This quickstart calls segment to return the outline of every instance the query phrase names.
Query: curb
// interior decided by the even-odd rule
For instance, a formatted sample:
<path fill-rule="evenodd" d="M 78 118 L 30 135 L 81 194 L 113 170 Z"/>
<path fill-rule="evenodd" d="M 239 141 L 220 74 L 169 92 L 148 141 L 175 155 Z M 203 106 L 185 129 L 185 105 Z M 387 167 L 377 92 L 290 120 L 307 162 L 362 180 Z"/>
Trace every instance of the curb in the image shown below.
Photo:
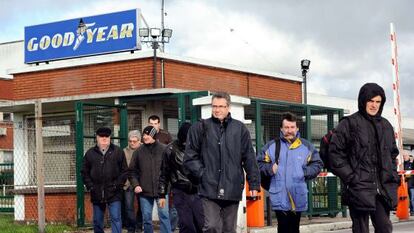
<path fill-rule="evenodd" d="M 335 230 L 348 229 L 352 227 L 352 222 L 350 221 L 344 221 L 344 222 L 324 223 L 317 224 L 301 225 L 300 228 L 300 232 L 303 233 L 310 233 L 320 231 L 331 231 Z M 277 229 L 276 225 L 275 227 L 271 226 L 273 227 L 269 227 L 250 229 L 249 233 L 277 233 Z"/>
<path fill-rule="evenodd" d="M 318 223 L 306 225 L 301 225 L 300 228 L 300 232 L 303 233 L 314 233 L 324 231 L 332 231 L 337 230 L 350 229 L 352 226 L 352 221 L 342 221 L 340 222 L 322 223 Z M 269 227 L 257 228 L 250 228 L 249 232 L 252 233 L 277 233 L 277 226 L 267 226 Z M 414 221 L 413 217 L 407 220 L 402 220 L 400 221 L 395 215 L 391 214 L 390 219 L 393 224 L 395 223 L 404 222 Z M 371 221 L 370 223 L 370 227 L 372 225 Z"/>

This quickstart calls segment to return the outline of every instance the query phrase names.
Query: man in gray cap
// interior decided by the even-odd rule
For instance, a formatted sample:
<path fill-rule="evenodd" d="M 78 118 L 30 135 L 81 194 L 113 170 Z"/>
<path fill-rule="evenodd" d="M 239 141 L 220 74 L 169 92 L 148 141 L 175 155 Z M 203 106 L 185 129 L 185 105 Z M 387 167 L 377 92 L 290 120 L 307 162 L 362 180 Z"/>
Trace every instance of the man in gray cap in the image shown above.
<path fill-rule="evenodd" d="M 124 188 L 124 198 L 122 204 L 122 216 L 123 226 L 127 229 L 129 233 L 142 232 L 142 213 L 139 207 L 138 210 L 135 214 L 135 209 L 134 200 L 136 196 L 132 186 L 130 184 L 129 180 L 127 180 L 124 185 L 123 190 Z M 137 150 L 141 144 L 141 135 L 140 131 L 136 130 L 131 130 L 128 134 L 128 146 L 123 149 L 124 151 L 128 167 L 132 159 L 133 152 Z"/>
<path fill-rule="evenodd" d="M 168 210 L 168 204 L 162 207 L 158 206 L 160 198 L 167 198 L 166 196 L 162 197 L 158 196 L 158 182 L 162 159 L 162 155 L 167 145 L 161 143 L 157 140 L 155 140 L 155 135 L 157 134 L 157 130 L 152 126 L 147 126 L 143 131 L 143 144 L 133 153 L 133 157 L 129 167 L 130 171 L 130 181 L 135 193 L 139 194 L 140 206 L 143 215 L 144 233 L 153 233 L 152 217 L 152 213 L 154 202 L 156 202 L 158 207 L 158 214 L 160 222 L 160 233 L 171 233 L 171 228 Z"/>
<path fill-rule="evenodd" d="M 83 181 L 86 187 L 90 192 L 91 201 L 93 205 L 93 217 L 94 233 L 104 233 L 104 217 L 106 206 L 108 206 L 110 215 L 112 232 L 115 233 L 121 233 L 122 229 L 121 214 L 122 189 L 127 177 L 127 165 L 123 150 L 110 142 L 111 128 L 103 127 L 96 130 L 96 145 L 88 150 L 85 154 L 81 171 Z"/>

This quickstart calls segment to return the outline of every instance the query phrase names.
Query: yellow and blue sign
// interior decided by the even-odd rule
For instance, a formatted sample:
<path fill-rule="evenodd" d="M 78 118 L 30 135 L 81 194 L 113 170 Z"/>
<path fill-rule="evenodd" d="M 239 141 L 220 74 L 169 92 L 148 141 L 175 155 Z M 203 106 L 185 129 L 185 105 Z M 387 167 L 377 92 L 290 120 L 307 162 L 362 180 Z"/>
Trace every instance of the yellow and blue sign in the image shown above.
<path fill-rule="evenodd" d="M 34 63 L 55 60 L 85 56 L 109 53 L 140 49 L 140 45 L 138 33 L 139 27 L 138 21 L 140 12 L 139 9 L 135 9 L 125 11 L 87 17 L 38 25 L 25 27 L 25 63 Z"/>

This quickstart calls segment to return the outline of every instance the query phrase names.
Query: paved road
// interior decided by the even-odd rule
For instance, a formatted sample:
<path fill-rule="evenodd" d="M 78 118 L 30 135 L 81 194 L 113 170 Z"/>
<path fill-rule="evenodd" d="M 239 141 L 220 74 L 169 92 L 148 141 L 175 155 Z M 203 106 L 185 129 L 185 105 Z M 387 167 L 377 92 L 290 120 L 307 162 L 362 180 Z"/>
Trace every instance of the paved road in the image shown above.
<path fill-rule="evenodd" d="M 413 233 L 414 231 L 414 222 L 412 221 L 408 222 L 393 223 L 393 233 Z M 320 231 L 316 233 L 348 233 L 352 232 L 351 229 L 346 229 L 346 230 L 328 231 Z M 373 233 L 374 231 L 373 227 L 370 227 L 370 232 L 372 232 Z"/>

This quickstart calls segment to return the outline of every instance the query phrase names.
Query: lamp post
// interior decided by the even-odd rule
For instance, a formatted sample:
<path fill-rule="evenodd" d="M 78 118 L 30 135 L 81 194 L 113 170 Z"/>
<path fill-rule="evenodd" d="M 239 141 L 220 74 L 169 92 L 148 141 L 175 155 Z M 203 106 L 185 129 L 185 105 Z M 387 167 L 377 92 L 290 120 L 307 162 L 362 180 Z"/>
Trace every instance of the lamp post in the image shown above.
<path fill-rule="evenodd" d="M 139 35 L 141 38 L 141 42 L 147 43 L 151 43 L 151 47 L 153 50 L 153 88 L 156 88 L 157 78 L 156 71 L 157 73 L 157 64 L 156 66 L 157 60 L 157 54 L 156 52 L 159 47 L 160 42 L 162 45 L 162 47 L 165 43 L 169 43 L 169 41 L 172 35 L 172 29 L 168 29 L 152 28 L 140 28 L 139 31 Z"/>
<path fill-rule="evenodd" d="M 306 80 L 307 76 L 306 76 L 310 66 L 310 60 L 304 59 L 302 60 L 301 61 L 301 67 L 303 80 L 304 90 L 304 104 L 307 104 L 307 82 Z"/>

